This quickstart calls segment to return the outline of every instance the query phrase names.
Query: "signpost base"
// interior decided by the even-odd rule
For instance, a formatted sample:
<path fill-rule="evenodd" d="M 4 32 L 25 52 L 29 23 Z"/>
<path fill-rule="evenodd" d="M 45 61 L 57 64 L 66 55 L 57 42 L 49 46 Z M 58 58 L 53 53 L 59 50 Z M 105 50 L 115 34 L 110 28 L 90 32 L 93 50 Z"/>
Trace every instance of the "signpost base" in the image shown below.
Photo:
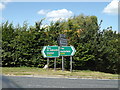
<path fill-rule="evenodd" d="M 70 56 L 70 72 L 72 72 L 72 56 Z"/>
<path fill-rule="evenodd" d="M 62 55 L 62 71 L 64 71 L 64 57 Z"/>
<path fill-rule="evenodd" d="M 47 63 L 48 67 L 47 70 L 49 67 L 49 58 L 47 58 Z"/>
<path fill-rule="evenodd" d="M 54 60 L 54 71 L 56 71 L 56 57 Z"/>

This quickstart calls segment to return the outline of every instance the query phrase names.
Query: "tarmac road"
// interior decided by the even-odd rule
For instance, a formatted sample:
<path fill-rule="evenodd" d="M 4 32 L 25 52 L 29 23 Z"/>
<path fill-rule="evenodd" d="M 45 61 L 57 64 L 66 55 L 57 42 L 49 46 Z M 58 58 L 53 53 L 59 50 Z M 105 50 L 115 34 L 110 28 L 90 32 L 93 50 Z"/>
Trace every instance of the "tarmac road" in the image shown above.
<path fill-rule="evenodd" d="M 17 76 L 2 76 L 2 88 L 118 88 L 118 80 L 109 80 L 105 79 L 107 80 L 103 79 L 105 80 L 99 79 L 85 79 L 69 78 L 50 78 L 46 77 L 46 78 L 37 77 L 33 77 Z"/>

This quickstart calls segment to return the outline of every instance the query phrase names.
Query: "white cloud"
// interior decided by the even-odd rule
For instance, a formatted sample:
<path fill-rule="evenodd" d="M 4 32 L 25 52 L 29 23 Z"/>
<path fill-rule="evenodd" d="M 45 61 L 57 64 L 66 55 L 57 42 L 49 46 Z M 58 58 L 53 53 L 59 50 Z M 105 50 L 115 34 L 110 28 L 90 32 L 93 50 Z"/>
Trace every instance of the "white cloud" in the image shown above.
<path fill-rule="evenodd" d="M 49 21 L 53 21 L 54 22 L 58 20 L 66 20 L 70 17 L 73 16 L 73 12 L 66 9 L 55 10 L 51 11 L 49 10 L 45 10 L 41 9 L 43 10 L 38 11 L 38 14 L 45 15 L 45 16 Z"/>
<path fill-rule="evenodd" d="M 50 25 L 45 24 L 43 26 L 42 24 L 40 28 L 46 28 Z"/>
<path fill-rule="evenodd" d="M 118 4 L 119 0 L 114 0 L 104 8 L 103 13 L 112 14 L 118 14 Z"/>
<path fill-rule="evenodd" d="M 47 13 L 46 16 L 49 20 L 50 21 L 56 21 L 60 19 L 62 20 L 66 20 L 73 15 L 73 12 L 66 9 L 62 9 L 58 10 L 54 10 L 50 12 Z"/>
<path fill-rule="evenodd" d="M 6 3 L 11 2 L 13 1 L 11 0 L 2 0 L 2 2 L 6 4 Z"/>
<path fill-rule="evenodd" d="M 0 10 L 3 10 L 5 7 L 6 6 L 2 3 L 0 3 Z"/>
<path fill-rule="evenodd" d="M 48 10 L 43 10 L 43 9 L 39 11 L 38 10 L 38 14 L 45 15 L 48 13 Z"/>
<path fill-rule="evenodd" d="M 0 5 L 0 10 L 2 10 L 7 6 L 5 5 L 9 2 L 12 2 L 12 0 L 1 0 Z"/>
<path fill-rule="evenodd" d="M 0 17 L 1 22 L 2 20 L 6 20 L 5 19 L 4 17 Z"/>

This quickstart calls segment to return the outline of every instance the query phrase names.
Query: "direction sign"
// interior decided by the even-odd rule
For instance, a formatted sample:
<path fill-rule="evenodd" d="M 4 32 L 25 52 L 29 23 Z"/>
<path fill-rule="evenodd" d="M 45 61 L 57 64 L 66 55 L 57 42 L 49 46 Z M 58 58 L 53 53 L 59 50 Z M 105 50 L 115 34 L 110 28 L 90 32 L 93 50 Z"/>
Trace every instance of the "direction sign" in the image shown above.
<path fill-rule="evenodd" d="M 58 38 L 58 45 L 61 46 L 67 46 L 67 42 L 66 35 L 64 34 L 60 34 Z"/>
<path fill-rule="evenodd" d="M 62 46 L 67 46 L 67 39 L 60 39 L 59 41 L 59 45 Z"/>
<path fill-rule="evenodd" d="M 59 34 L 59 37 L 62 38 L 66 38 L 66 35 L 64 34 Z"/>
<path fill-rule="evenodd" d="M 42 50 L 42 53 L 44 57 L 59 57 L 59 53 L 60 55 L 59 51 L 59 47 L 57 46 L 44 46 Z"/>
<path fill-rule="evenodd" d="M 60 47 L 60 56 L 73 56 L 74 55 L 76 51 L 74 47 L 72 46 L 64 46 Z"/>

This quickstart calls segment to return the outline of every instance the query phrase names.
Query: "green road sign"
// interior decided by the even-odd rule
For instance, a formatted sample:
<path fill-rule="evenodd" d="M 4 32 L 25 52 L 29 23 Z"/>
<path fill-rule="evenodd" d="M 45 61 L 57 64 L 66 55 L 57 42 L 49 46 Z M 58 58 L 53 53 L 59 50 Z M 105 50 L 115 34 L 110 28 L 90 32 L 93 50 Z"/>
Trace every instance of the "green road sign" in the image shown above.
<path fill-rule="evenodd" d="M 74 47 L 72 46 L 61 46 L 60 49 L 60 56 L 73 56 L 74 55 L 76 51 Z"/>
<path fill-rule="evenodd" d="M 59 53 L 59 47 L 57 46 L 44 46 L 42 50 L 42 53 L 44 57 L 59 57 L 60 56 Z"/>

